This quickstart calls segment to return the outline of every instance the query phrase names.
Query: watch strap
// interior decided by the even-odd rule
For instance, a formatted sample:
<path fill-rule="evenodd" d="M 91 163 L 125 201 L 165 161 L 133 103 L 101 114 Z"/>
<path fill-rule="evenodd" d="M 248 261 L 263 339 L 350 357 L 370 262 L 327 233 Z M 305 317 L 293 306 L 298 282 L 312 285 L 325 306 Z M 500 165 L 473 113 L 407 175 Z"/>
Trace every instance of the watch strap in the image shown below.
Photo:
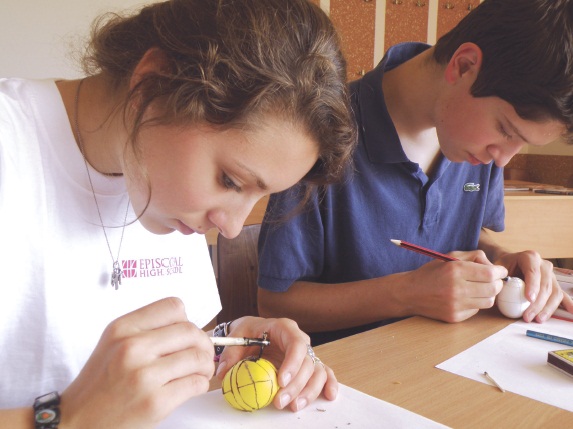
<path fill-rule="evenodd" d="M 34 424 L 35 429 L 57 429 L 60 421 L 60 411 L 59 407 L 60 403 L 60 397 L 58 392 L 54 391 L 36 398 L 33 405 L 34 413 Z"/>

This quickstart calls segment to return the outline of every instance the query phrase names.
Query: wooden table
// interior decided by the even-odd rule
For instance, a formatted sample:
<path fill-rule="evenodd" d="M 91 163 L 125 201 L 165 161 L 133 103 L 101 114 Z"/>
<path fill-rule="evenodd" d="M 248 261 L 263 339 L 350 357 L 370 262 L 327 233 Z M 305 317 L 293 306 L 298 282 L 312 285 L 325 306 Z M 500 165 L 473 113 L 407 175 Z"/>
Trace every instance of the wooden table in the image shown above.
<path fill-rule="evenodd" d="M 506 192 L 504 200 L 506 209 L 506 230 L 501 233 L 492 233 L 493 238 L 502 246 L 512 251 L 519 251 L 531 249 L 538 251 L 543 258 L 573 258 L 573 196 L 567 195 L 558 195 L 540 194 L 528 191 L 520 191 L 516 192 Z M 247 225 L 261 223 L 263 218 L 268 200 L 268 196 L 258 202 L 244 224 Z M 216 245 L 217 231 L 212 229 L 207 235 L 208 245 Z M 506 183 L 517 184 L 522 184 L 530 182 L 505 181 Z"/>
<path fill-rule="evenodd" d="M 508 391 L 502 393 L 492 385 L 478 382 L 434 367 L 460 353 L 502 329 L 514 321 L 504 317 L 495 309 L 480 312 L 465 322 L 450 324 L 421 317 L 414 317 L 366 332 L 315 347 L 316 354 L 333 369 L 339 382 L 370 395 L 456 429 L 504 429 L 573 428 L 573 413 Z M 214 376 L 211 382 L 211 390 L 220 388 L 221 383 Z"/>
<path fill-rule="evenodd" d="M 340 382 L 370 395 L 412 411 L 453 428 L 573 428 L 573 413 L 509 392 L 503 393 L 493 386 L 481 383 L 435 368 L 439 364 L 463 351 L 513 322 L 504 318 L 496 309 L 480 312 L 467 321 L 455 324 L 448 324 L 420 317 L 414 317 L 370 331 L 316 347 L 316 354 L 333 369 Z"/>

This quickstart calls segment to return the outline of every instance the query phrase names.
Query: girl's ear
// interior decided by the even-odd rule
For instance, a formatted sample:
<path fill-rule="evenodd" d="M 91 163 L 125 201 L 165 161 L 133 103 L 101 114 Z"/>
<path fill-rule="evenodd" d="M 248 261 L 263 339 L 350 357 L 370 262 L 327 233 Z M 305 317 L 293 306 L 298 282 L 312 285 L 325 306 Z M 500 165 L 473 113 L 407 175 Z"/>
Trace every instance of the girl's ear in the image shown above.
<path fill-rule="evenodd" d="M 463 78 L 469 78 L 475 81 L 481 67 L 483 57 L 482 50 L 474 43 L 467 42 L 463 44 L 455 51 L 445 69 L 445 78 L 448 83 L 454 84 Z"/>
<path fill-rule="evenodd" d="M 132 74 L 130 81 L 130 91 L 147 75 L 152 74 L 167 74 L 170 69 L 170 62 L 165 52 L 158 48 L 155 47 L 151 48 L 145 53 L 136 66 Z"/>

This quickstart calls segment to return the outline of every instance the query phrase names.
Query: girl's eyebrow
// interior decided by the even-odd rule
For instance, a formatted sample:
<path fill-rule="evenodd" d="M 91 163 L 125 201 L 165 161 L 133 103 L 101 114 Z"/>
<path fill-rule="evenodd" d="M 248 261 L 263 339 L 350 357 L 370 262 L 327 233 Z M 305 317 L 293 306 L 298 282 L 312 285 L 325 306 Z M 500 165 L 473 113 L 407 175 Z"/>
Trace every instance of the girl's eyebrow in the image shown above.
<path fill-rule="evenodd" d="M 251 177 L 253 177 L 257 184 L 257 185 L 260 189 L 264 191 L 268 190 L 268 186 L 264 181 L 263 179 L 258 176 L 255 172 L 241 162 L 236 162 L 237 166 L 242 169 L 246 171 Z"/>

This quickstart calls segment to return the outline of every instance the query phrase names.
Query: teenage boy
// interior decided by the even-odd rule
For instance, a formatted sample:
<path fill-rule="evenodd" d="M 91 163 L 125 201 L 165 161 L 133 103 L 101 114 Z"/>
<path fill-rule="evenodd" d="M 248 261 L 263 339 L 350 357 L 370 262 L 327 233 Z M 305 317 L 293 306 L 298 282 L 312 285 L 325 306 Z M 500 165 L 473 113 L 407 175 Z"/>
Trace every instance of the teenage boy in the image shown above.
<path fill-rule="evenodd" d="M 573 313 L 573 300 L 561 291 L 552 271 L 552 264 L 533 251 L 510 253 L 496 245 L 489 232 L 504 230 L 503 167 L 526 144 L 540 147 L 560 138 L 570 139 L 573 128 L 573 0 L 486 0 L 432 47 L 419 43 L 406 43 L 391 48 L 377 67 L 351 86 L 360 142 L 354 156 L 354 169 L 345 182 L 328 188 L 300 213 L 284 222 L 282 218 L 298 203 L 295 190 L 272 196 L 259 240 L 259 312 L 263 317 L 293 317 L 305 331 L 313 333 L 314 345 L 414 314 L 449 322 L 460 322 L 493 305 L 505 275 L 518 276 L 526 282 L 526 297 L 532 302 L 522 318 L 526 321 L 545 322 L 560 305 Z M 445 263 L 396 247 L 390 239 L 404 240 L 454 256 L 462 261 Z"/>

